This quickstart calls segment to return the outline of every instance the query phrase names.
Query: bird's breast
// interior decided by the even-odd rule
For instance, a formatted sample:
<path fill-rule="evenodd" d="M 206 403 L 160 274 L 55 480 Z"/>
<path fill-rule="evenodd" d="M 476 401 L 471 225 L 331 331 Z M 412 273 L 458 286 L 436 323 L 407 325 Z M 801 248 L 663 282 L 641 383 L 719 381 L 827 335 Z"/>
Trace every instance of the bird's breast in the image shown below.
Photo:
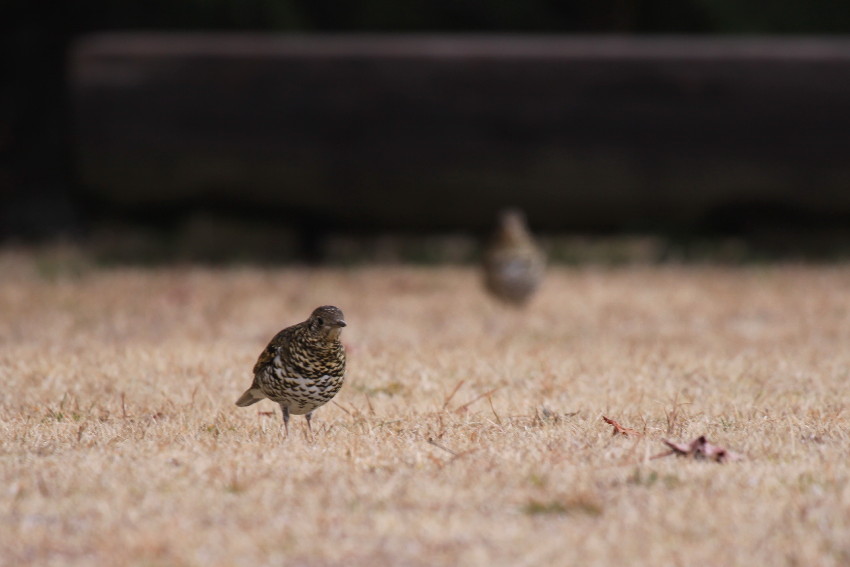
<path fill-rule="evenodd" d="M 273 366 L 275 374 L 280 377 L 289 376 L 299 376 L 311 379 L 319 379 L 325 376 L 343 377 L 345 369 L 345 362 L 344 357 L 322 357 L 300 356 L 291 356 L 283 359 L 279 356 L 275 358 Z"/>

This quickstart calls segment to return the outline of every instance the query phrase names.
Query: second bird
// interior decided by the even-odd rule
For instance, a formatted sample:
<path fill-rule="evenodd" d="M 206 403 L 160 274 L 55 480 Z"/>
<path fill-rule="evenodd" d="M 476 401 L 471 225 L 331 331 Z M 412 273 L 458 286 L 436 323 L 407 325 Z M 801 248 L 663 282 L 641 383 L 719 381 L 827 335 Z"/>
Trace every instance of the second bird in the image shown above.
<path fill-rule="evenodd" d="M 323 306 L 315 309 L 307 320 L 284 329 L 275 335 L 259 357 L 253 369 L 254 377 L 252 385 L 236 402 L 236 406 L 248 406 L 266 398 L 279 404 L 282 410 L 285 429 L 288 437 L 288 424 L 290 415 L 305 415 L 310 433 L 312 412 L 332 399 L 342 387 L 346 362 L 344 348 L 340 340 L 341 329 L 346 326 L 342 310 L 333 306 Z"/>
<path fill-rule="evenodd" d="M 508 209 L 501 214 L 496 232 L 484 255 L 484 275 L 486 288 L 494 295 L 505 302 L 518 306 L 525 305 L 542 282 L 545 266 L 545 257 L 528 230 L 523 213 L 516 209 Z"/>

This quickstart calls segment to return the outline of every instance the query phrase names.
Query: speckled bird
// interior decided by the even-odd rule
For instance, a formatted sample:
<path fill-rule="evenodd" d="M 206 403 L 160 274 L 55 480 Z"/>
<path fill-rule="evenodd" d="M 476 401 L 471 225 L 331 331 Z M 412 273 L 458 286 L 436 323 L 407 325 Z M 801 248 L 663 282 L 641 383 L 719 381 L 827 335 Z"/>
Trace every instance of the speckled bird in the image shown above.
<path fill-rule="evenodd" d="M 487 289 L 500 300 L 516 306 L 521 306 L 527 303 L 542 281 L 545 267 L 545 256 L 534 240 L 527 227 L 523 213 L 516 209 L 509 209 L 501 213 L 498 227 L 489 246 L 485 252 L 484 261 L 484 278 Z"/>
<path fill-rule="evenodd" d="M 315 309 L 307 320 L 282 330 L 274 336 L 259 357 L 253 369 L 254 377 L 251 387 L 237 400 L 236 405 L 242 407 L 248 406 L 266 398 L 279 404 L 282 410 L 285 430 L 288 437 L 288 424 L 290 415 L 305 415 L 311 435 L 312 431 L 310 423 L 313 411 L 331 400 L 342 387 L 346 360 L 344 347 L 340 341 L 341 328 L 346 326 L 342 311 L 334 306 L 322 306 Z"/>

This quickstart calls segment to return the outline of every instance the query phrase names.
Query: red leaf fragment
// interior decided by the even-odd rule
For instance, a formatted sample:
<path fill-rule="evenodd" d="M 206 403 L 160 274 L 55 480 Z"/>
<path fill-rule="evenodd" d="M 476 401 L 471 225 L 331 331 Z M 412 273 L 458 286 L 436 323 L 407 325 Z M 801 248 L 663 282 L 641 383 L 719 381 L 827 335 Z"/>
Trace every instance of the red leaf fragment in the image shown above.
<path fill-rule="evenodd" d="M 721 463 L 743 460 L 743 456 L 728 450 L 720 446 L 708 442 L 705 436 L 701 436 L 688 443 L 677 443 L 663 439 L 661 440 L 672 450 L 653 456 L 652 459 L 673 455 L 691 458 L 698 460 L 710 460 Z"/>
<path fill-rule="evenodd" d="M 603 421 L 604 421 L 613 427 L 612 436 L 615 436 L 619 434 L 626 436 L 641 436 L 642 434 L 638 431 L 634 429 L 623 426 L 616 421 L 603 415 L 602 417 Z"/>

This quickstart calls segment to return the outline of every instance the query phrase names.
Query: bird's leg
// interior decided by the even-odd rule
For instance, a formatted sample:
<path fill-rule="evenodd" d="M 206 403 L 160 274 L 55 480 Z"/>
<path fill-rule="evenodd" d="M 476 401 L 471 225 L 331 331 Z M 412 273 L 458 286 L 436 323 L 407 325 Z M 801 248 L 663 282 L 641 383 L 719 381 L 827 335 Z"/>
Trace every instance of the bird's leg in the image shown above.
<path fill-rule="evenodd" d="M 313 439 L 313 437 L 311 425 L 312 412 L 310 412 L 305 415 L 307 423 L 311 442 Z"/>
<path fill-rule="evenodd" d="M 290 416 L 289 413 L 288 406 L 281 403 L 280 406 L 281 406 L 284 425 L 285 427 L 285 438 L 288 438 L 288 424 Z"/>

